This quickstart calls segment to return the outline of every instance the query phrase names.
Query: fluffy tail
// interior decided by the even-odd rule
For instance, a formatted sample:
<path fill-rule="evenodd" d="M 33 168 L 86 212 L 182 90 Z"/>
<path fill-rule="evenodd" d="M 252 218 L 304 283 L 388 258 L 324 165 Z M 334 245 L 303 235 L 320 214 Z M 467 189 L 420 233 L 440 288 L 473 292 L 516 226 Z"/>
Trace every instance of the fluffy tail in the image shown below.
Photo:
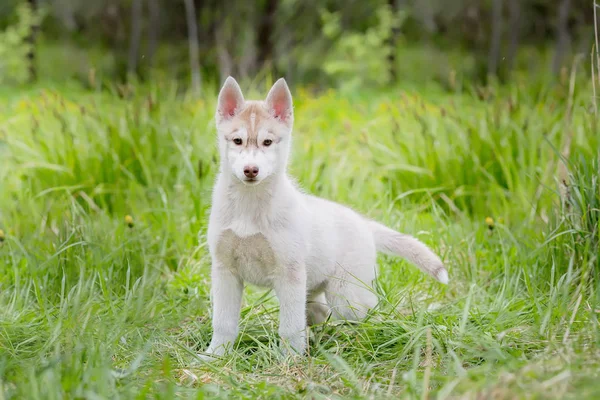
<path fill-rule="evenodd" d="M 425 244 L 410 235 L 402 234 L 374 221 L 368 221 L 378 251 L 399 256 L 406 259 L 415 265 L 424 272 L 427 273 L 443 284 L 447 284 L 449 281 L 448 273 L 439 257 L 432 252 Z"/>

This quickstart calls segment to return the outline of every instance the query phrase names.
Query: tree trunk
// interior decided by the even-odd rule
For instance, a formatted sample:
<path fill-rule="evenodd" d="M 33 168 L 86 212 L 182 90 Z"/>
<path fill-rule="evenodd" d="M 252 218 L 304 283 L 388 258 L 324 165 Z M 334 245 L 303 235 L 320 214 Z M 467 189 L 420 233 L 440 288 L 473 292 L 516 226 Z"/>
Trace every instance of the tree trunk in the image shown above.
<path fill-rule="evenodd" d="M 219 33 L 220 29 L 217 29 L 215 41 L 217 49 L 217 55 L 218 59 L 220 76 L 222 81 L 233 74 L 233 61 L 231 56 L 227 48 L 226 43 L 222 36 Z"/>
<path fill-rule="evenodd" d="M 507 73 L 510 74 L 514 66 L 514 63 L 517 56 L 519 44 L 520 34 L 521 13 L 520 2 L 522 0 L 509 0 L 509 10 L 510 18 L 509 22 L 510 26 L 510 33 L 509 46 L 507 58 Z"/>
<path fill-rule="evenodd" d="M 502 14 L 503 0 L 493 0 L 492 11 L 492 28 L 490 46 L 488 61 L 488 75 L 496 76 L 498 72 L 501 46 L 502 32 L 502 25 L 503 19 Z"/>
<path fill-rule="evenodd" d="M 148 40 L 148 49 L 146 57 L 148 69 L 152 67 L 154 56 L 156 52 L 158 46 L 158 42 L 160 30 L 160 8 L 157 0 L 148 0 L 149 21 Z"/>
<path fill-rule="evenodd" d="M 72 1 L 71 3 L 69 0 L 54 0 L 52 3 L 53 7 L 52 11 L 60 22 L 63 27 L 69 32 L 75 32 L 78 28 L 78 24 L 75 18 Z M 48 1 L 45 2 L 48 3 Z"/>
<path fill-rule="evenodd" d="M 413 11 L 417 19 L 421 22 L 427 33 L 432 34 L 437 31 L 437 25 L 435 19 L 434 11 L 434 7 L 431 0 L 422 0 L 413 2 Z"/>
<path fill-rule="evenodd" d="M 198 31 L 196 13 L 194 2 L 193 0 L 184 0 L 186 12 L 186 18 L 188 33 L 188 38 L 190 61 L 190 65 L 192 84 L 192 88 L 197 95 L 201 89 L 201 81 L 199 55 L 199 46 Z"/>
<path fill-rule="evenodd" d="M 389 41 L 390 48 L 390 52 L 388 56 L 388 61 L 390 76 L 393 82 L 397 81 L 396 66 L 397 37 L 399 33 L 397 28 L 393 28 L 391 34 Z M 394 16 L 397 14 L 400 4 L 401 0 L 388 0 L 388 5 Z"/>
<path fill-rule="evenodd" d="M 598 83 L 600 86 L 600 49 L 599 44 L 600 46 L 600 40 L 598 34 L 598 30 L 600 30 L 600 23 L 598 20 L 597 11 L 600 7 L 600 4 L 597 4 L 595 0 L 594 1 L 594 17 L 595 39 L 595 51 L 596 63 L 596 67 Z"/>
<path fill-rule="evenodd" d="M 232 8 L 233 6 L 229 0 L 221 0 L 221 2 L 215 6 L 214 13 L 213 24 L 214 44 L 216 49 L 219 72 L 221 83 L 229 76 L 235 76 L 234 66 L 234 62 L 230 48 L 232 25 L 227 13 L 226 10 Z"/>
<path fill-rule="evenodd" d="M 257 43 L 256 39 L 251 36 L 253 35 L 246 35 L 242 40 L 242 52 L 240 57 L 238 58 L 236 68 L 237 72 L 242 79 L 247 78 L 254 75 L 257 70 L 257 66 L 262 67 L 269 63 L 270 59 L 266 59 L 266 63 L 258 64 L 257 61 Z"/>
<path fill-rule="evenodd" d="M 571 0 L 562 0 L 558 12 L 557 35 L 557 44 L 552 66 L 552 71 L 554 74 L 558 74 L 562 66 L 564 57 L 567 52 L 570 45 L 570 35 L 568 29 L 568 22 Z"/>
<path fill-rule="evenodd" d="M 264 11 L 260 17 L 260 23 L 258 29 L 257 42 L 258 40 L 258 62 L 261 68 L 265 66 L 268 63 L 272 61 L 273 53 L 273 36 L 275 20 L 275 15 L 277 8 L 277 0 L 266 0 Z"/>
<path fill-rule="evenodd" d="M 131 30 L 127 69 L 128 75 L 133 75 L 137 73 L 138 67 L 138 60 L 142 27 L 142 0 L 133 0 L 132 4 L 131 19 Z"/>
<path fill-rule="evenodd" d="M 31 28 L 30 32 L 27 38 L 27 42 L 29 46 L 27 53 L 29 80 L 31 82 L 35 82 L 37 79 L 36 50 L 36 44 L 37 32 L 39 28 L 36 22 Z M 27 0 L 31 10 L 34 15 L 37 10 L 37 0 Z"/>

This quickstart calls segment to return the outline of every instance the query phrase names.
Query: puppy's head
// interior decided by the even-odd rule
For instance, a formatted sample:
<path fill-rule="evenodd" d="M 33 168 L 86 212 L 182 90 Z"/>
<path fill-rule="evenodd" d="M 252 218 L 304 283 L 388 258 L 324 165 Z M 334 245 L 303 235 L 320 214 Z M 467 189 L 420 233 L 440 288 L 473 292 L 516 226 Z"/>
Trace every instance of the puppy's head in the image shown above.
<path fill-rule="evenodd" d="M 225 168 L 223 172 L 229 172 L 245 185 L 257 185 L 272 175 L 285 171 L 290 147 L 291 134 L 293 123 L 293 110 L 291 93 L 284 79 L 279 79 L 273 86 L 264 101 L 245 100 L 239 85 L 232 77 L 228 77 L 219 94 L 215 119 L 218 133 L 219 149 L 222 163 Z"/>

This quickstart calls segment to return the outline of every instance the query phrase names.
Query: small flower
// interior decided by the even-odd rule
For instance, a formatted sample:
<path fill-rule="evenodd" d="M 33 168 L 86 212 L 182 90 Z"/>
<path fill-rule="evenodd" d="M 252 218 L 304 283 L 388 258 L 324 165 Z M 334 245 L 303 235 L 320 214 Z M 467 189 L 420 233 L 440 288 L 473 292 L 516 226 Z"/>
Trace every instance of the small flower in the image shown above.
<path fill-rule="evenodd" d="M 125 221 L 129 228 L 133 228 L 134 224 L 133 218 L 129 215 L 126 215 L 125 217 Z"/>
<path fill-rule="evenodd" d="M 485 220 L 485 222 L 489 229 L 492 230 L 494 229 L 494 222 L 493 218 L 489 217 L 488 216 Z"/>
<path fill-rule="evenodd" d="M 0 243 L 4 242 L 6 238 L 5 233 L 1 228 L 0 230 Z"/>

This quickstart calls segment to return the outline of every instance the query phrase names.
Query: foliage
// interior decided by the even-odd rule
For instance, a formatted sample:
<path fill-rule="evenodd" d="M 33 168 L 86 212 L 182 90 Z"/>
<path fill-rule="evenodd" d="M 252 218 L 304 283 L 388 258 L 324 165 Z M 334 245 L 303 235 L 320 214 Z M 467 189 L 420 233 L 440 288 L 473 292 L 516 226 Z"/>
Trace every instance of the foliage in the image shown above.
<path fill-rule="evenodd" d="M 272 0 L 253 3 L 237 0 L 222 1 L 196 1 L 198 30 L 202 75 L 208 80 L 223 81 L 225 73 L 262 80 L 271 73 L 283 75 L 299 83 L 332 83 L 349 86 L 358 84 L 352 70 L 365 75 L 363 82 L 387 83 L 391 71 L 399 72 L 399 78 L 408 68 L 400 56 L 395 64 L 387 63 L 386 54 L 400 54 L 407 48 L 429 48 L 427 69 L 439 70 L 437 78 L 444 80 L 452 69 L 473 80 L 486 77 L 493 18 L 490 1 L 445 0 L 359 1 Z M 93 56 L 100 48 L 110 60 L 109 67 L 92 62 L 90 67 L 97 71 L 104 70 L 108 78 L 124 79 L 130 60 L 137 60 L 135 69 L 142 80 L 153 80 L 156 71 L 185 82 L 189 76 L 186 15 L 183 3 L 166 0 L 144 0 L 141 15 L 134 15 L 131 0 L 41 0 L 37 3 L 49 11 L 40 28 L 46 41 L 76 47 L 76 64 Z M 550 1 L 530 0 L 503 1 L 501 40 L 498 71 L 501 76 L 508 79 L 514 70 L 524 69 L 534 73 L 547 72 L 549 63 L 539 58 L 528 58 L 531 48 L 556 50 L 558 7 Z M 572 54 L 589 51 L 593 34 L 593 16 L 591 0 L 572 0 L 568 12 L 567 31 L 571 48 L 559 64 L 569 66 Z M 15 4 L 23 2 L 16 0 L 0 1 L 0 28 L 10 23 Z M 396 33 L 404 39 L 392 47 L 384 38 L 389 37 L 391 26 L 401 21 Z M 132 41 L 132 25 L 135 20 L 141 28 L 138 42 Z M 445 59 L 457 53 L 463 53 L 468 65 L 464 67 L 462 57 L 457 60 Z M 264 61 L 260 54 L 269 54 Z"/>
<path fill-rule="evenodd" d="M 340 85 L 341 89 L 345 91 L 357 90 L 362 86 L 380 87 L 390 83 L 392 76 L 388 61 L 391 55 L 395 50 L 395 44 L 391 41 L 394 30 L 399 28 L 401 24 L 401 17 L 397 15 L 388 7 L 379 7 L 377 11 L 377 24 L 367 29 L 365 33 L 353 32 L 343 32 L 341 24 L 341 16 L 339 12 L 322 12 L 324 36 L 333 43 L 323 62 L 323 70 Z"/>
<path fill-rule="evenodd" d="M 7 83 L 24 83 L 30 78 L 28 54 L 33 51 L 33 45 L 28 39 L 32 34 L 33 30 L 40 25 L 44 14 L 40 11 L 34 11 L 28 3 L 19 3 L 16 9 L 17 22 L 7 27 L 4 31 L 0 32 L 0 84 Z"/>

